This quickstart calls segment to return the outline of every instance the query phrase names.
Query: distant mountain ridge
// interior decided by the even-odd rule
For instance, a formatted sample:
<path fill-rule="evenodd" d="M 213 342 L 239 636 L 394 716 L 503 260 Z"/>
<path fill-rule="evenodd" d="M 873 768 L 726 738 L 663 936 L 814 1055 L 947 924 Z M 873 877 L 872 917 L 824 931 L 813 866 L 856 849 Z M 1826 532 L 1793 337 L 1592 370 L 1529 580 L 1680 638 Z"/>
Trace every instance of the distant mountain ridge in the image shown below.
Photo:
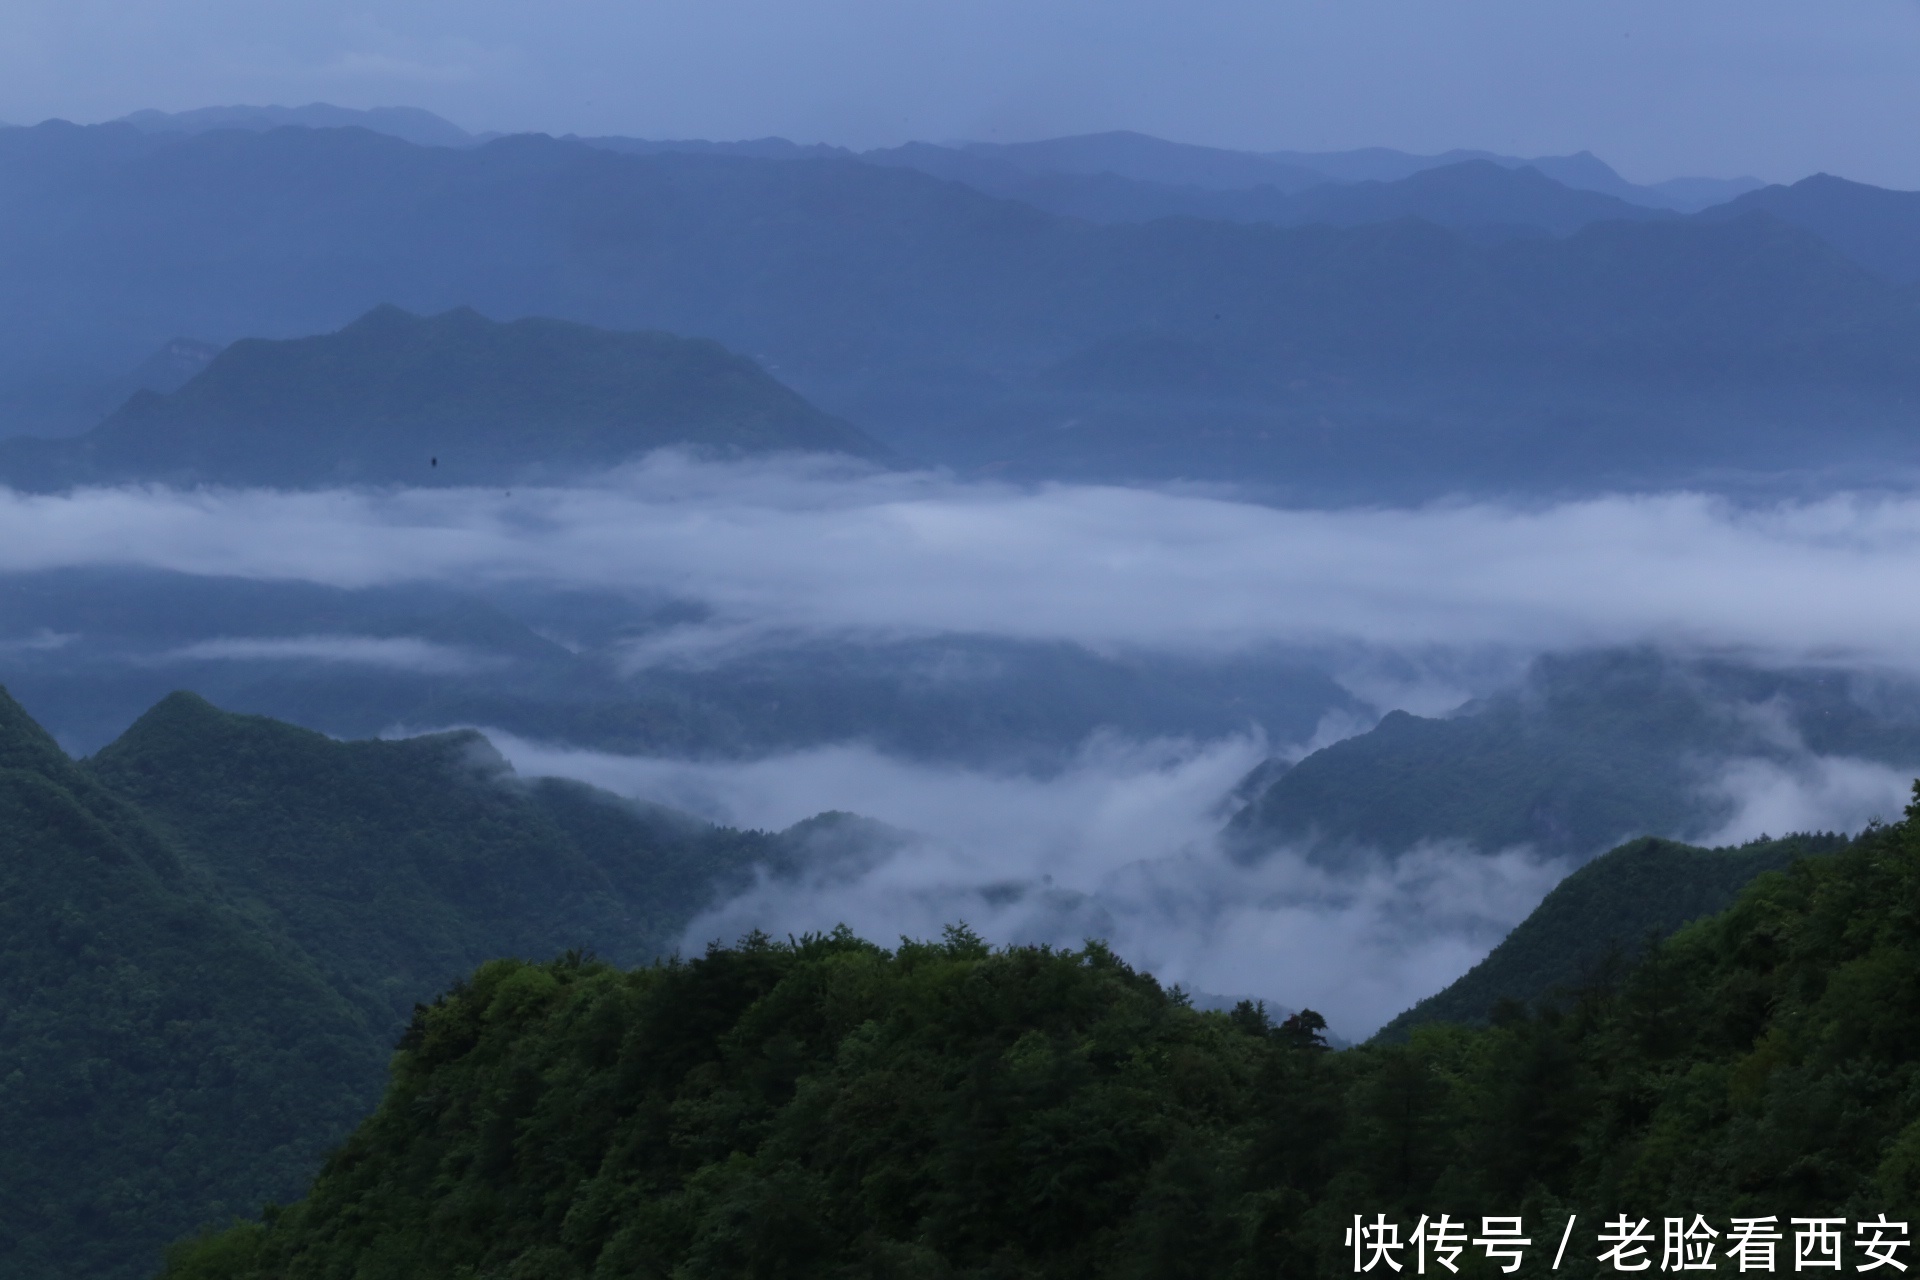
<path fill-rule="evenodd" d="M 1585 220 L 1576 202 L 1606 200 L 1491 165 L 1433 171 L 1382 190 L 1377 209 L 1323 214 L 1387 221 L 1290 227 L 1187 216 L 1099 226 L 915 171 L 837 156 L 618 151 L 526 135 L 468 148 L 418 147 L 359 128 L 145 134 L 130 126 L 48 125 L 0 133 L 0 263 L 11 286 L 0 312 L 0 424 L 65 376 L 90 395 L 176 334 L 223 342 L 336 329 L 383 300 L 428 315 L 465 303 L 498 316 L 557 315 L 609 329 L 708 334 L 915 461 L 1039 478 L 1198 479 L 1281 485 L 1309 500 L 1420 497 L 1465 490 L 1711 483 L 1712 477 L 1852 469 L 1879 477 L 1920 462 L 1909 423 L 1919 322 L 1897 284 L 1773 214 L 1689 220 L 1622 205 L 1568 235 L 1441 227 L 1426 218 L 1509 216 L 1487 192 L 1549 198 L 1533 216 Z M 1167 384 L 1151 394 L 1049 379 L 1054 366 L 1134 334 L 1171 338 L 1229 372 L 1227 394 Z"/>
<path fill-rule="evenodd" d="M 1593 223 L 1611 220 L 1641 221 L 1679 216 L 1667 210 L 1560 183 L 1529 166 L 1505 166 L 1482 158 L 1417 170 L 1404 178 L 1230 188 L 1142 179 L 1113 171 L 1024 169 L 982 151 L 913 144 L 887 151 L 864 153 L 864 162 L 914 169 L 1054 213 L 1104 223 L 1129 223 L 1176 216 L 1289 226 L 1364 226 L 1410 217 L 1495 238 L 1532 234 L 1565 235 Z"/>
<path fill-rule="evenodd" d="M 1425 155 L 1378 147 L 1326 152 L 1287 150 L 1261 152 L 1171 141 L 1132 131 L 1119 130 L 1015 143 L 968 141 L 940 144 L 920 142 L 862 152 L 825 143 L 796 144 L 779 137 L 733 141 L 650 139 L 615 135 L 580 138 L 593 145 L 640 154 L 681 151 L 779 158 L 843 156 L 888 163 L 913 150 L 956 152 L 993 169 L 1036 175 L 1110 176 L 1161 185 L 1233 192 L 1268 187 L 1290 194 L 1328 183 L 1394 182 L 1431 169 L 1478 161 L 1513 169 L 1531 167 L 1572 189 L 1598 192 L 1647 207 L 1692 212 L 1767 185 L 1755 178 L 1716 179 L 1683 177 L 1645 185 L 1629 182 L 1591 152 L 1526 158 L 1470 148 Z M 426 146 L 465 147 L 503 136 L 496 132 L 472 133 L 428 111 L 413 107 L 345 108 L 318 102 L 299 107 L 232 105 L 173 112 L 147 109 L 119 118 L 147 133 L 196 133 L 216 129 L 329 128 L 360 127 Z"/>
<path fill-rule="evenodd" d="M 1649 184 L 1633 184 L 1588 150 L 1568 155 L 1525 158 L 1481 150 L 1457 149 L 1433 155 L 1418 155 L 1387 148 L 1367 148 L 1336 152 L 1281 151 L 1264 153 L 1279 161 L 1311 167 L 1335 182 L 1398 181 L 1428 170 L 1477 161 L 1512 169 L 1529 167 L 1570 188 L 1601 193 L 1651 208 L 1693 212 L 1766 185 L 1761 179 L 1746 177 L 1726 179 L 1682 177 Z"/>
<path fill-rule="evenodd" d="M 1311 167 L 1304 156 L 1293 162 L 1251 152 L 1172 142 L 1128 130 L 1016 143 L 964 142 L 956 146 L 972 156 L 997 160 L 1030 173 L 1109 174 L 1132 179 L 1217 190 L 1235 190 L 1266 186 L 1293 193 L 1329 181 L 1325 174 Z"/>
<path fill-rule="evenodd" d="M 358 482 L 463 484 L 559 477 L 617 464 L 651 449 L 680 444 L 737 453 L 786 449 L 838 451 L 872 457 L 883 451 L 855 427 L 819 412 L 751 362 L 713 343 L 658 333 L 616 333 L 563 321 L 528 319 L 498 324 L 465 307 L 427 318 L 382 305 L 334 334 L 284 341 L 243 340 L 228 347 L 170 395 L 141 391 L 90 433 L 73 440 L 0 442 L 0 477 L 27 488 L 132 480 L 287 485 Z"/>
<path fill-rule="evenodd" d="M 1890 279 L 1904 283 L 1920 282 L 1920 192 L 1890 190 L 1850 181 L 1822 173 L 1788 186 L 1771 186 L 1745 194 L 1700 216 L 1708 220 L 1724 220 L 1759 212 L 1813 232 L 1856 261 Z"/>
<path fill-rule="evenodd" d="M 1728 663 L 1671 661 L 1651 652 L 1615 650 L 1540 659 L 1518 686 L 1435 718 L 1393 711 L 1369 732 L 1335 743 L 1283 771 L 1231 820 L 1229 833 L 1250 858 L 1284 844 L 1334 862 L 1374 853 L 1398 856 L 1423 841 L 1457 841 L 1485 852 L 1524 846 L 1548 856 L 1582 860 L 1637 834 L 1698 840 L 1733 816 L 1734 800 L 1714 785 L 1729 760 L 1792 762 L 1808 754 L 1877 761 L 1897 770 L 1920 765 L 1920 718 L 1908 699 L 1876 710 L 1875 690 L 1837 672 L 1750 669 Z"/>

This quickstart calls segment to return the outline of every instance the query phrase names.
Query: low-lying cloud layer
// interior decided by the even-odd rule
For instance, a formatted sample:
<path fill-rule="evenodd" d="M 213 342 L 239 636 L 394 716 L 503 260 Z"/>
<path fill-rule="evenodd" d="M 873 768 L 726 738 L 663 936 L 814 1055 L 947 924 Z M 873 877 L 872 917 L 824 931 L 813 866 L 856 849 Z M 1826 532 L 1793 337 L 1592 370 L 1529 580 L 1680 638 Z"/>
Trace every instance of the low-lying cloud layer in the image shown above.
<path fill-rule="evenodd" d="M 1465 502 L 1410 509 L 1282 510 L 1208 493 L 1063 485 L 1029 487 L 961 482 L 938 474 L 873 472 L 813 460 L 709 465 L 663 455 L 596 486 L 566 489 L 277 492 L 121 488 L 43 497 L 0 491 L 0 571 L 112 564 L 354 586 L 422 581 L 529 580 L 654 593 L 704 603 L 711 617 L 668 647 L 740 646 L 744 632 L 911 634 L 961 632 L 1201 653 L 1272 642 L 1533 650 L 1646 641 L 1920 669 L 1920 498 L 1846 496 L 1752 508 L 1697 494 L 1623 496 L 1529 508 Z"/>
<path fill-rule="evenodd" d="M 221 637 L 182 646 L 160 656 L 160 661 L 308 661 L 345 664 L 430 674 L 466 674 L 497 665 L 497 660 L 456 647 L 413 637 L 382 637 L 351 635 L 307 635 L 288 637 Z"/>
<path fill-rule="evenodd" d="M 1075 944 L 1104 937 L 1132 962 L 1192 989 L 1316 1008 L 1342 1034 L 1357 1039 L 1466 972 L 1529 913 L 1574 864 L 1540 858 L 1527 848 L 1492 851 L 1431 842 L 1393 858 L 1355 859 L 1338 868 L 1283 846 L 1254 861 L 1231 857 L 1220 847 L 1221 799 L 1271 748 L 1252 737 L 1211 742 L 1093 740 L 1069 769 L 1045 778 L 906 762 L 862 746 L 841 745 L 733 763 L 616 755 L 535 743 L 490 730 L 489 735 L 523 776 L 564 776 L 731 825 L 776 830 L 833 808 L 880 819 L 912 837 L 877 861 L 828 863 L 798 878 L 764 877 L 752 890 L 696 919 L 681 941 L 688 953 L 759 927 L 778 936 L 847 924 L 871 939 L 936 936 L 942 926 L 963 918 L 992 940 Z M 1717 845 L 1804 830 L 1856 831 L 1870 819 L 1898 817 L 1912 774 L 1871 762 L 1819 756 L 1801 749 L 1788 758 L 1730 760 L 1711 777 L 1702 799 L 1731 803 L 1732 811 L 1718 831 L 1660 833 Z"/>
<path fill-rule="evenodd" d="M 847 924 L 867 937 L 936 936 L 942 926 L 962 918 L 995 941 L 1039 941 L 1076 946 L 1090 936 L 1108 939 L 1132 962 L 1194 989 L 1319 1009 L 1341 1035 L 1359 1037 L 1466 971 L 1521 919 L 1568 869 L 1516 850 L 1490 856 L 1436 846 L 1335 872 L 1282 850 L 1252 865 L 1229 859 L 1214 843 L 1220 797 L 1266 753 L 1255 739 L 1207 743 L 1092 741 L 1073 766 L 1050 779 L 914 765 L 858 747 L 834 747 L 733 764 L 618 756 L 543 746 L 496 733 L 490 735 L 522 774 L 567 776 L 737 825 L 777 830 L 827 808 L 858 812 L 910 831 L 915 837 L 876 864 L 830 864 L 798 878 L 770 878 L 692 923 L 682 943 L 689 952 L 758 927 L 780 935 Z"/>
<path fill-rule="evenodd" d="M 1920 770 L 1896 768 L 1875 761 L 1808 754 L 1784 761 L 1754 758 L 1726 761 L 1708 789 L 1711 798 L 1730 803 L 1734 810 L 1722 827 L 1699 836 L 1700 842 L 1709 845 L 1734 844 L 1768 835 L 1827 830 L 1854 833 L 1873 821 L 1891 822 L 1900 819 Z"/>
<path fill-rule="evenodd" d="M 401 584 L 575 586 L 679 604 L 625 652 L 629 668 L 725 660 L 764 643 L 962 633 L 1184 655 L 1227 655 L 1267 646 L 1326 646 L 1367 701 L 1438 712 L 1492 672 L 1544 651 L 1629 644 L 1920 673 L 1920 497 L 1841 496 L 1752 508 L 1697 494 L 1623 496 L 1537 507 L 1457 503 L 1409 509 L 1282 510 L 1203 491 L 967 483 L 940 474 L 879 472 L 809 459 L 714 465 L 664 454 L 593 485 L 565 489 L 279 492 L 129 488 L 35 497 L 0 490 L 0 572 L 115 565 L 352 587 Z M 1203 743 L 1092 740 L 1071 765 L 1042 777 L 917 765 L 849 744 L 730 764 L 592 754 L 495 736 L 523 773 L 573 776 L 740 825 L 779 828 L 826 809 L 850 810 L 918 833 L 879 862 L 766 882 L 694 924 L 687 947 L 756 927 L 786 933 L 847 923 L 869 936 L 926 935 L 961 917 L 992 937 L 1071 943 L 1101 935 L 1170 982 L 1322 1009 L 1341 1033 L 1358 1037 L 1471 967 L 1567 870 L 1528 853 L 1424 846 L 1397 858 L 1331 870 L 1284 851 L 1248 864 L 1216 848 L 1223 796 L 1270 748 L 1250 736 Z M 1817 756 L 1784 742 L 1776 757 L 1722 763 L 1712 783 L 1727 840 L 1897 815 L 1907 778 L 1882 764 Z M 267 640 L 214 638 L 174 652 L 176 659 L 329 661 L 427 671 L 463 670 L 473 656 L 422 640 L 297 634 Z"/>

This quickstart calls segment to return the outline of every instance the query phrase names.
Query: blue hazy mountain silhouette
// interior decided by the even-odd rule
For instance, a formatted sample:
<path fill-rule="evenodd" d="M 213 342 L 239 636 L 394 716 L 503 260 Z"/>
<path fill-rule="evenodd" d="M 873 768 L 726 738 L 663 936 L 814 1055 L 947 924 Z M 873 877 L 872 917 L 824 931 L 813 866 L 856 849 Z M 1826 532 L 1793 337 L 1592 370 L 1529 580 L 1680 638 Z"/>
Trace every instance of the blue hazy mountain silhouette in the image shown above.
<path fill-rule="evenodd" d="M 498 324 L 465 307 L 426 319 L 383 305 L 333 334 L 295 340 L 235 342 L 171 394 L 141 390 L 91 432 L 73 439 L 0 441 L 0 478 L 32 488 L 128 479 L 282 485 L 352 482 L 466 484 L 559 476 L 608 467 L 663 445 L 683 445 L 735 454 L 776 450 L 841 451 L 873 457 L 883 451 L 855 428 L 820 412 L 751 362 L 711 342 L 658 333 L 615 333 L 561 320 L 528 319 Z"/>
<path fill-rule="evenodd" d="M 267 106 L 217 106 L 170 113 L 149 109 L 135 112 L 121 119 L 145 132 L 191 134 L 220 129 L 259 131 L 284 127 L 324 128 L 359 127 L 425 146 L 467 146 L 483 139 L 422 108 L 399 106 L 355 110 L 318 102 L 299 107 Z"/>
<path fill-rule="evenodd" d="M 1747 194 L 1702 216 L 1717 220 L 1760 212 L 1815 233 L 1858 262 L 1891 279 L 1903 282 L 1920 281 L 1920 192 L 1888 190 L 1819 173 L 1789 186 L 1770 186 Z"/>
<path fill-rule="evenodd" d="M 1310 226 L 1185 217 L 1098 226 L 915 171 L 839 156 L 776 159 L 674 150 L 639 155 L 529 134 L 467 148 L 420 147 L 358 128 L 167 134 L 53 123 L 0 132 L 0 182 L 17 195 L 0 212 L 0 266 L 11 286 L 0 312 L 0 419 L 27 430 L 50 385 L 97 390 L 178 334 L 218 343 L 331 331 L 384 301 L 427 315 L 468 303 L 493 316 L 553 315 L 606 328 L 705 335 L 750 355 L 804 395 L 914 459 L 1058 475 L 1284 478 L 1314 492 L 1523 484 L 1691 483 L 1700 474 L 1845 464 L 1873 471 L 1916 463 L 1904 405 L 1914 386 L 1917 320 L 1898 285 L 1846 255 L 1846 217 L 1815 233 L 1761 210 L 1680 220 L 1485 162 L 1431 170 L 1397 183 L 1320 188 L 1283 199 L 1312 206 Z M 1144 335 L 1197 349 L 1228 376 L 1223 394 L 1171 382 L 1149 394 L 1055 368 Z"/>

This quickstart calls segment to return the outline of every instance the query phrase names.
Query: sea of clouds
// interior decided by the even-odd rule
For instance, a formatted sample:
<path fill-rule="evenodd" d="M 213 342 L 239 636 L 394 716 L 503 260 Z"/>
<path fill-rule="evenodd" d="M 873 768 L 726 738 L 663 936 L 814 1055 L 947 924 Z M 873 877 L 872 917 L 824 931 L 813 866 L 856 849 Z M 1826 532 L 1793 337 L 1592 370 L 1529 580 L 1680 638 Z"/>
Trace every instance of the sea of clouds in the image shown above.
<path fill-rule="evenodd" d="M 1211 653 L 1270 641 L 1546 650 L 1648 642 L 1920 670 L 1920 598 L 1910 588 L 1920 567 L 1920 497 L 1844 495 L 1755 507 L 1696 493 L 1617 496 L 1547 505 L 1458 502 L 1411 508 L 1284 510 L 1211 492 L 1082 485 L 1014 486 L 800 459 L 717 465 L 666 454 L 591 486 L 558 489 L 265 491 L 120 488 L 36 496 L 0 490 L 0 573 L 105 564 L 357 587 L 415 581 L 525 580 L 661 593 L 705 603 L 716 642 L 738 646 L 744 633 L 982 634 Z"/>
<path fill-rule="evenodd" d="M 779 936 L 848 925 L 869 938 L 930 937 L 960 919 L 990 938 L 1078 946 L 1091 937 L 1105 938 L 1133 963 L 1190 989 L 1326 1013 L 1336 1033 L 1359 1038 L 1471 967 L 1571 868 L 1513 849 L 1492 855 L 1439 845 L 1335 870 L 1282 848 L 1252 860 L 1230 857 L 1217 841 L 1221 796 L 1266 755 L 1266 744 L 1248 737 L 1208 743 L 1092 740 L 1070 767 L 1047 778 L 902 761 L 853 744 L 789 753 L 746 762 L 620 756 L 552 747 L 493 732 L 489 734 L 521 774 L 571 776 L 625 795 L 672 805 L 723 823 L 777 831 L 825 809 L 859 813 L 899 828 L 906 838 L 867 860 L 826 862 L 797 876 L 763 876 L 753 889 L 694 920 L 681 942 L 688 954 L 759 927 Z"/>
<path fill-rule="evenodd" d="M 589 485 L 556 489 L 259 491 L 120 488 L 36 496 L 0 491 L 0 574 L 103 565 L 342 586 L 540 583 L 692 602 L 698 619 L 636 640 L 628 665 L 715 660 L 798 637 L 875 639 L 962 634 L 1076 643 L 1094 650 L 1220 656 L 1278 644 L 1405 659 L 1352 665 L 1344 679 L 1379 709 L 1441 710 L 1464 694 L 1460 671 L 1513 668 L 1530 655 L 1608 644 L 1920 676 L 1920 497 L 1848 494 L 1754 506 L 1692 492 L 1617 496 L 1559 503 L 1447 502 L 1412 508 L 1282 510 L 1214 490 L 988 483 L 809 459 L 719 464 L 666 454 Z M 1230 857 L 1215 844 L 1225 794 L 1268 753 L 1297 754 L 1311 743 L 1093 739 L 1069 766 L 1045 775 L 909 763 L 854 742 L 741 762 L 613 756 L 496 736 L 521 773 L 560 773 L 748 827 L 779 828 L 828 808 L 865 814 L 911 834 L 878 862 L 764 883 L 694 923 L 687 947 L 761 926 L 784 934 L 846 922 L 869 936 L 926 935 L 961 917 L 992 937 L 1072 943 L 1100 935 L 1171 982 L 1321 1009 L 1346 1036 L 1361 1036 L 1477 961 L 1568 869 L 1520 849 L 1470 852 L 1438 846 L 1336 872 L 1280 849 L 1254 862 Z M 1717 840 L 1898 816 L 1909 775 L 1883 764 L 1799 752 L 1722 764 L 1710 784 L 1728 815 Z M 407 640 L 296 636 L 200 641 L 194 658 L 302 656 L 433 669 L 483 660 Z"/>

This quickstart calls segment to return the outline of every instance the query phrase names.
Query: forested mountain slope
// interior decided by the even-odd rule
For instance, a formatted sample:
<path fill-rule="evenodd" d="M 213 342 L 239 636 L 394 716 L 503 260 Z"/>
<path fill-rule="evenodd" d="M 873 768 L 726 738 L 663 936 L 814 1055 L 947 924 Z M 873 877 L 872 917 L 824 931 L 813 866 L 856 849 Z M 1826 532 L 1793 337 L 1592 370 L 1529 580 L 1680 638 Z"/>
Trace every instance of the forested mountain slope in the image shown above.
<path fill-rule="evenodd" d="M 685 963 L 625 973 L 592 964 L 492 964 L 416 1019 L 403 1043 L 388 1096 L 295 1207 L 179 1249 L 169 1277 L 780 1275 L 1171 1277 L 1350 1275 L 1354 1215 L 1387 1215 L 1404 1243 L 1419 1217 L 1447 1214 L 1473 1228 L 1491 1211 L 1523 1215 L 1528 1270 L 1545 1270 L 1571 1214 L 1565 1275 L 1604 1275 L 1598 1227 L 1608 1215 L 1705 1217 L 1723 1238 L 1732 1215 L 1909 1220 L 1920 1205 L 1920 948 L 1910 924 L 1920 894 L 1920 819 L 1913 814 L 1841 851 L 1760 876 L 1730 907 L 1661 943 L 1611 990 L 1591 989 L 1568 1006 L 1507 1010 L 1491 1028 L 1420 1028 L 1407 1043 L 1326 1053 L 1307 1014 L 1276 1028 L 1255 1007 L 1201 1015 L 1105 950 L 989 949 L 964 932 L 887 952 L 841 933 L 785 945 L 759 939 Z M 1469 1247 L 1462 1274 L 1494 1274 L 1488 1259 Z"/>
<path fill-rule="evenodd" d="M 186 693 L 165 700 L 118 742 L 89 761 L 73 762 L 9 699 L 0 694 L 0 1147 L 0 1270 L 12 1278 L 149 1274 L 161 1243 L 187 1229 L 296 1194 L 325 1153 L 378 1098 L 383 1065 L 411 1007 L 489 958 L 592 950 L 631 965 L 671 949 L 691 915 L 765 866 L 790 867 L 816 828 L 793 840 L 723 830 L 571 783 L 517 780 L 478 734 L 347 744 L 260 718 L 231 716 Z"/>
<path fill-rule="evenodd" d="M 765 838 L 706 827 L 678 813 L 639 806 L 577 783 L 548 778 L 522 782 L 482 735 L 470 731 L 391 741 L 341 742 L 269 719 L 227 714 L 189 693 L 171 695 L 86 764 L 95 777 L 164 828 L 212 879 L 270 912 L 274 923 L 383 1026 L 404 1019 L 413 1002 L 497 954 L 544 958 L 573 947 L 634 963 L 673 949 L 690 907 L 749 880 L 753 861 L 768 856 Z"/>
<path fill-rule="evenodd" d="M 1725 910 L 1761 872 L 1784 869 L 1801 858 L 1830 855 L 1846 845 L 1845 837 L 1828 834 L 1756 840 L 1737 847 L 1705 849 L 1647 836 L 1610 851 L 1569 875 L 1481 962 L 1455 982 L 1395 1018 L 1376 1035 L 1385 1042 L 1403 1039 L 1413 1027 L 1431 1023 L 1483 1024 L 1509 1001 L 1523 1007 L 1579 999 L 1583 991 L 1613 982 L 1652 945 L 1692 921 Z"/>
<path fill-rule="evenodd" d="M 149 1271 L 157 1244 L 194 1223 L 249 1210 L 262 1195 L 285 1195 L 297 1188 L 373 1097 L 390 1033 L 332 987 L 312 960 L 194 872 L 185 853 L 130 804 L 66 758 L 9 700 L 0 697 L 0 1129 L 8 1159 L 0 1163 L 0 1270 L 13 1277 L 136 1276 Z"/>

